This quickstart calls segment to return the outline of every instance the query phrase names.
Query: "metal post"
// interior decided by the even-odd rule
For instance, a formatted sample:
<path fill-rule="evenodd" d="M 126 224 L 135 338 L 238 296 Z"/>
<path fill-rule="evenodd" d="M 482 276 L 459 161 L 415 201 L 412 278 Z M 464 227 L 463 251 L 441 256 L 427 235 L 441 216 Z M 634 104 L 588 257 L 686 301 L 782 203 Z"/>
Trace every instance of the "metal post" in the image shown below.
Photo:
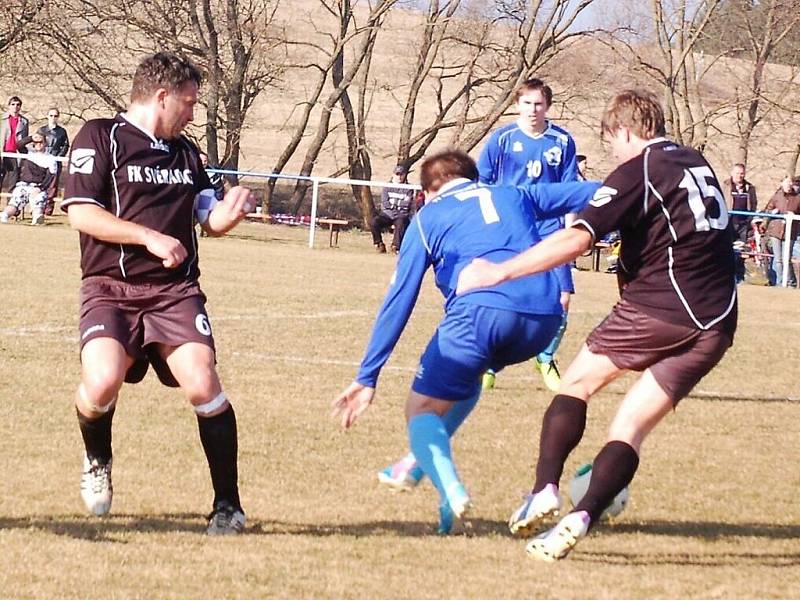
<path fill-rule="evenodd" d="M 791 242 L 795 215 L 793 213 L 789 213 L 784 216 L 785 221 L 784 234 L 784 239 L 782 247 L 783 261 L 783 271 L 781 275 L 781 283 L 782 287 L 787 287 L 789 271 L 792 267 L 791 260 L 793 245 Z M 800 282 L 797 283 L 800 287 Z"/>
<path fill-rule="evenodd" d="M 313 178 L 312 191 L 311 218 L 309 233 L 309 248 L 314 248 L 315 229 L 318 199 L 319 181 L 317 178 Z"/>

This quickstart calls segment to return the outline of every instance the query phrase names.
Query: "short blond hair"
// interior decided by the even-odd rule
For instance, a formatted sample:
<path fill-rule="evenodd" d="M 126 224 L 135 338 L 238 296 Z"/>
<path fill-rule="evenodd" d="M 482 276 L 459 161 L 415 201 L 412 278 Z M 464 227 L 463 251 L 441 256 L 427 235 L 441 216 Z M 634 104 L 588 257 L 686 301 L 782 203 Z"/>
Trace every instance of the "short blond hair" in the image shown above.
<path fill-rule="evenodd" d="M 604 111 L 601 122 L 601 130 L 603 134 L 613 134 L 621 127 L 626 127 L 641 139 L 647 140 L 665 135 L 665 123 L 664 112 L 660 102 L 655 94 L 647 90 L 639 89 L 628 89 L 620 92 L 613 97 Z"/>

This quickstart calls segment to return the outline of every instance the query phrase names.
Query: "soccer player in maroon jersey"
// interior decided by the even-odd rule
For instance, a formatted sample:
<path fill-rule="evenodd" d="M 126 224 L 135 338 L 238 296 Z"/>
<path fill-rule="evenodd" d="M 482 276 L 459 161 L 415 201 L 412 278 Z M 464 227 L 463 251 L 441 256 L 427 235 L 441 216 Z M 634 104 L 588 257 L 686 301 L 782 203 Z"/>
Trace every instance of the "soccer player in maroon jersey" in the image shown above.
<path fill-rule="evenodd" d="M 222 235 L 235 226 L 253 207 L 252 193 L 245 187 L 234 187 L 218 202 L 195 146 L 181 133 L 192 119 L 202 75 L 193 64 L 171 53 L 158 53 L 144 58 L 135 72 L 128 111 L 112 118 L 87 121 L 74 140 L 64 201 L 72 227 L 80 232 L 82 282 L 80 294 L 80 333 L 82 376 L 76 395 L 77 416 L 86 451 L 80 493 L 91 513 L 102 516 L 110 510 L 112 495 L 111 469 L 112 465 L 111 430 L 116 399 L 123 382 L 140 382 L 151 364 L 164 385 L 180 387 L 196 412 L 201 442 L 207 457 L 215 496 L 207 532 L 211 535 L 239 534 L 246 523 L 238 492 L 236 417 L 215 369 L 215 346 L 205 306 L 205 296 L 200 288 L 195 220 L 211 235 Z"/>
<path fill-rule="evenodd" d="M 595 457 L 590 485 L 582 501 L 553 528 L 530 541 L 526 548 L 532 556 L 549 561 L 564 558 L 597 520 L 616 495 L 629 484 L 638 468 L 640 449 L 645 437 L 720 360 L 732 343 L 738 319 L 732 232 L 721 188 L 705 158 L 697 151 L 666 140 L 663 109 L 655 95 L 643 90 L 626 90 L 613 97 L 602 118 L 602 132 L 619 164 L 571 227 L 556 233 L 513 259 L 497 264 L 478 259 L 460 273 L 458 293 L 551 269 L 583 253 L 606 233 L 619 229 L 622 242 L 618 271 L 622 296 L 606 319 L 592 333 L 563 376 L 560 392 L 554 397 L 543 418 L 535 483 L 525 502 L 511 517 L 512 530 L 529 531 L 560 509 L 559 483 L 566 459 L 582 438 L 588 401 L 596 392 L 628 370 L 643 372 L 626 395 L 611 424 L 606 444 Z"/>

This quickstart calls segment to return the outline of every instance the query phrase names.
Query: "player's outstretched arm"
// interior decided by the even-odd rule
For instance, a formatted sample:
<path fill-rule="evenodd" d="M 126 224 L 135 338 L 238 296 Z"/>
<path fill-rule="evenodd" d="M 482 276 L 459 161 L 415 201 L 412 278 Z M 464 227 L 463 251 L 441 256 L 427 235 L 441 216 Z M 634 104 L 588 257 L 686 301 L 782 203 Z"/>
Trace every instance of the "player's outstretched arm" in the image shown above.
<path fill-rule="evenodd" d="M 556 266 L 569 262 L 591 247 L 592 237 L 589 232 L 581 227 L 572 227 L 555 233 L 526 251 L 507 261 L 497 264 L 481 259 L 475 259 L 460 272 L 457 285 L 457 295 L 462 294 L 474 289 L 493 286 L 506 281 L 549 270 Z"/>
<path fill-rule="evenodd" d="M 256 201 L 250 189 L 242 186 L 235 186 L 228 191 L 223 200 L 217 203 L 211 211 L 206 221 L 202 226 L 207 233 L 212 236 L 222 236 L 234 227 L 250 212 L 255 208 Z"/>
<path fill-rule="evenodd" d="M 374 398 L 375 392 L 375 388 L 366 386 L 354 380 L 332 403 L 333 410 L 331 415 L 335 418 L 339 418 L 343 428 L 347 429 L 352 426 L 357 419 L 371 404 Z"/>
<path fill-rule="evenodd" d="M 120 219 L 102 207 L 87 203 L 70 205 L 68 211 L 69 222 L 72 228 L 103 241 L 112 243 L 138 245 L 145 246 L 150 253 L 161 259 L 165 268 L 175 268 L 182 264 L 187 256 L 187 251 L 179 240 L 136 223 Z"/>

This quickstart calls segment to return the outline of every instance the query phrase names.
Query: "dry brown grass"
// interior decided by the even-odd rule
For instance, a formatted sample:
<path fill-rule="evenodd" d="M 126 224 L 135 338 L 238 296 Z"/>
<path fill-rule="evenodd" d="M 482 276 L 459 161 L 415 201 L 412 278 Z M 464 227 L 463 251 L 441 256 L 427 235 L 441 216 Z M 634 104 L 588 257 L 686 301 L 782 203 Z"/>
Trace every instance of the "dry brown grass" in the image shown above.
<path fill-rule="evenodd" d="M 215 597 L 348 598 L 533 598 L 787 598 L 800 596 L 800 507 L 797 503 L 800 423 L 797 383 L 797 292 L 749 286 L 741 287 L 741 320 L 736 344 L 721 364 L 648 440 L 628 509 L 615 524 L 600 528 L 565 562 L 549 566 L 525 558 L 522 542 L 506 536 L 504 522 L 531 480 L 539 422 L 550 396 L 528 365 L 507 369 L 458 436 L 454 450 L 476 505 L 473 537 L 435 537 L 435 496 L 429 484 L 411 494 L 393 495 L 377 489 L 374 473 L 404 450 L 402 403 L 417 356 L 440 316 L 440 299 L 428 281 L 410 325 L 381 381 L 377 403 L 350 434 L 341 433 L 327 414 L 330 398 L 351 380 L 394 262 L 390 256 L 371 255 L 368 235 L 343 233 L 339 250 L 305 248 L 307 230 L 246 224 L 233 239 L 202 239 L 203 282 L 219 348 L 219 369 L 240 418 L 242 494 L 249 520 L 248 534 L 236 540 L 203 537 L 203 514 L 210 506 L 210 487 L 192 412 L 176 392 L 160 387 L 151 375 L 141 385 L 124 388 L 115 424 L 115 498 L 112 516 L 102 520 L 85 517 L 78 493 L 81 445 L 71 403 L 79 371 L 76 343 L 78 267 L 77 236 L 57 220 L 42 229 L 13 224 L 0 227 L 2 296 L 0 457 L 4 484 L 0 502 L 0 594 L 5 598 L 167 598 Z M 582 271 L 561 359 L 566 361 L 614 301 L 613 277 Z M 590 425 L 568 468 L 590 458 L 600 446 L 609 417 L 625 386 L 624 382 L 603 393 L 590 407 Z"/>

